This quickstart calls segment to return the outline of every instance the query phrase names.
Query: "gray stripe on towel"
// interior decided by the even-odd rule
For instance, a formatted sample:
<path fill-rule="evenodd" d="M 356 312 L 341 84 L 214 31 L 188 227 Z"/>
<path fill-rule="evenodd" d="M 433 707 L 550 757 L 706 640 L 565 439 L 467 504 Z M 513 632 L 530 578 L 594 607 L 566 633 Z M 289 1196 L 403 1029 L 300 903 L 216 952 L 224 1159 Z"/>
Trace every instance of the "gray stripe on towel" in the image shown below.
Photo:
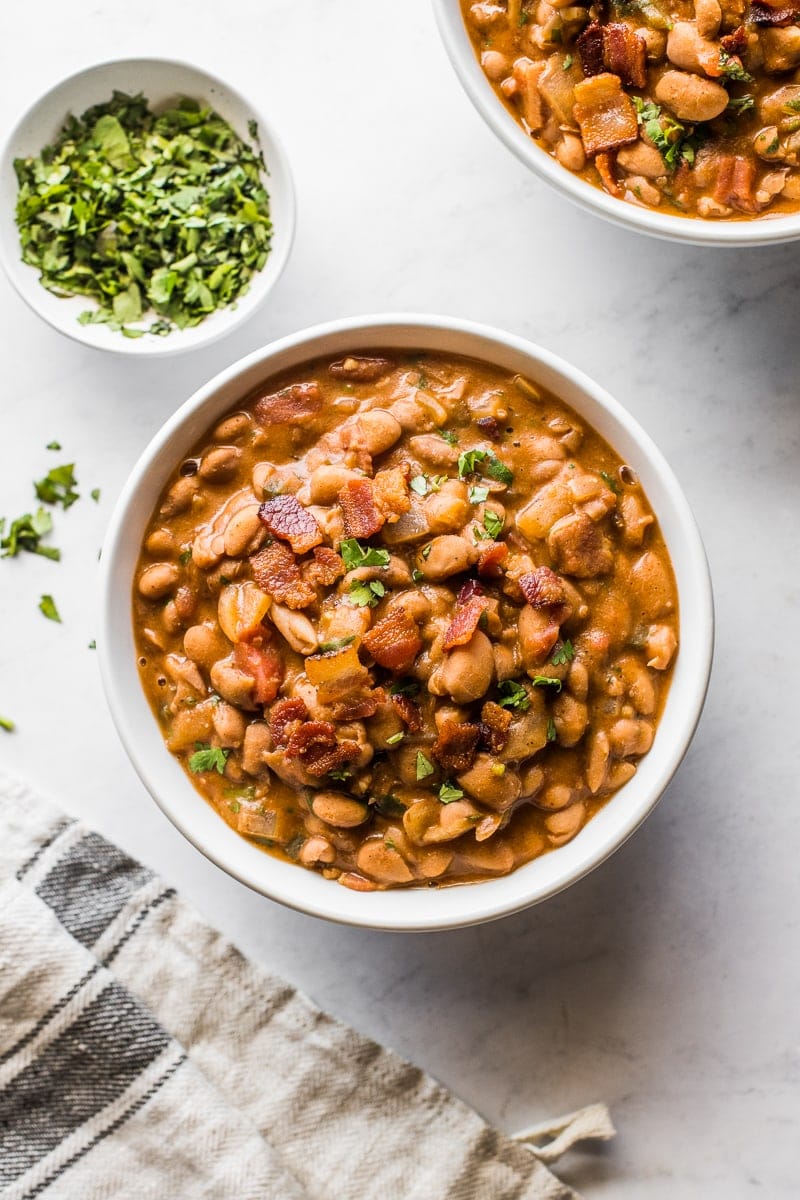
<path fill-rule="evenodd" d="M 32 1063 L 12 1079 L 0 1093 L 0 1185 L 14 1181 L 104 1107 L 119 1097 L 172 1041 L 148 1010 L 114 981 L 95 998 L 66 1030 L 50 1043 Z"/>
<path fill-rule="evenodd" d="M 36 887 L 36 893 L 54 912 L 67 931 L 86 947 L 92 946 L 134 893 L 153 877 L 153 873 L 97 834 L 91 833 L 73 844 Z"/>

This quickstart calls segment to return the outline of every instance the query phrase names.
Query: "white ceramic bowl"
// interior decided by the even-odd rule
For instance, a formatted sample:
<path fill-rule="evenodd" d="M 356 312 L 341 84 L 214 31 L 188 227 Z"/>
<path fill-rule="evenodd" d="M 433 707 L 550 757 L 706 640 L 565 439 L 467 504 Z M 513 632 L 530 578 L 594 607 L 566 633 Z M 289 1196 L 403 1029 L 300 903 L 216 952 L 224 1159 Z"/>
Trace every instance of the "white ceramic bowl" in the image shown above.
<path fill-rule="evenodd" d="M 96 348 L 134 356 L 163 356 L 190 350 L 213 342 L 247 320 L 265 300 L 283 271 L 292 245 L 295 222 L 294 188 L 286 156 L 267 116 L 231 86 L 207 72 L 187 63 L 151 58 L 107 62 L 74 74 L 48 91 L 16 124 L 0 154 L 0 259 L 15 289 L 31 308 L 63 334 Z M 91 105 L 109 101 L 115 89 L 132 94 L 142 92 L 153 107 L 159 108 L 183 95 L 209 103 L 248 142 L 248 121 L 256 121 L 267 170 L 265 181 L 269 193 L 273 230 L 271 250 L 264 268 L 252 278 L 248 291 L 234 305 L 215 311 L 197 326 L 184 330 L 173 330 L 166 336 L 150 335 L 131 340 L 101 324 L 81 326 L 76 318 L 95 303 L 85 297 L 57 298 L 39 282 L 39 271 L 22 261 L 19 236 L 14 217 L 18 189 L 13 159 L 37 154 L 59 133 L 69 112 L 79 117 Z M 151 312 L 142 323 L 143 328 L 156 318 Z"/>
<path fill-rule="evenodd" d="M 710 671 L 713 641 L 713 605 L 707 563 L 695 521 L 672 471 L 651 440 L 621 405 L 585 375 L 542 348 L 502 331 L 452 318 L 407 315 L 349 318 L 298 333 L 259 350 L 217 375 L 181 407 L 154 438 L 135 467 L 115 508 L 101 559 L 103 593 L 99 653 L 106 693 L 121 739 L 140 776 L 167 816 L 212 861 L 253 889 L 294 908 L 344 923 L 392 930 L 432 930 L 463 926 L 506 915 L 551 896 L 589 872 L 623 843 L 652 810 L 683 757 L 700 716 Z M 476 357 L 524 375 L 552 390 L 604 436 L 637 473 L 659 519 L 677 578 L 681 617 L 681 645 L 667 702 L 652 748 L 635 775 L 586 826 L 573 841 L 502 878 L 476 884 L 430 889 L 359 893 L 266 854 L 230 829 L 193 787 L 178 761 L 169 753 L 140 684 L 131 615 L 132 583 L 144 531 L 167 479 L 197 440 L 245 395 L 268 377 L 319 356 L 336 357 L 373 348 L 440 351 Z"/>
<path fill-rule="evenodd" d="M 734 221 L 717 221 L 674 216 L 616 199 L 563 167 L 530 137 L 505 107 L 482 70 L 462 17 L 459 0 L 433 0 L 434 11 L 444 44 L 458 76 L 471 101 L 493 131 L 527 166 L 569 200 L 623 227 L 662 238 L 691 244 L 735 247 L 765 245 L 790 241 L 800 238 L 800 212 L 791 215 Z"/>

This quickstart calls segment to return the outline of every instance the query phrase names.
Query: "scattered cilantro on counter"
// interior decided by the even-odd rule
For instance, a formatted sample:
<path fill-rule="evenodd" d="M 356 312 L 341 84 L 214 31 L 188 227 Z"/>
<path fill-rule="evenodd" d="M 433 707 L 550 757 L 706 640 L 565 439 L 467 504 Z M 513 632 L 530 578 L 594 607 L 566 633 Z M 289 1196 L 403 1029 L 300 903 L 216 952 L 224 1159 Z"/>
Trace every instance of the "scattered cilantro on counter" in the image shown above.
<path fill-rule="evenodd" d="M 47 619 L 61 624 L 61 618 L 52 595 L 46 594 L 41 596 L 38 608 Z"/>

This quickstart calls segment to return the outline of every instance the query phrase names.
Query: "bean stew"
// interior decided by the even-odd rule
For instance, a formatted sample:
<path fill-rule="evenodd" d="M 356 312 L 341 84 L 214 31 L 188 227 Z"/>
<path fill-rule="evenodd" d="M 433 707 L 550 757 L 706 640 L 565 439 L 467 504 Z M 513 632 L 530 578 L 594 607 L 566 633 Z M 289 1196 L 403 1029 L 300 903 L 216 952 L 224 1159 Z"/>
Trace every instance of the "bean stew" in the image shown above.
<path fill-rule="evenodd" d="M 681 215 L 711 219 L 742 219 L 793 212 L 800 208 L 800 0 L 595 0 L 591 3 L 568 0 L 461 0 L 465 22 L 486 76 L 508 109 L 536 142 L 566 168 L 620 200 Z"/>
<path fill-rule="evenodd" d="M 465 357 L 378 351 L 309 363 L 264 383 L 210 431 L 174 471 L 149 523 L 134 583 L 133 614 L 141 680 L 167 741 L 202 795 L 236 831 L 272 852 L 359 891 L 473 881 L 501 875 L 570 840 L 633 774 L 652 744 L 672 674 L 679 633 L 677 589 L 659 526 L 633 470 L 563 402 L 523 377 Z"/>

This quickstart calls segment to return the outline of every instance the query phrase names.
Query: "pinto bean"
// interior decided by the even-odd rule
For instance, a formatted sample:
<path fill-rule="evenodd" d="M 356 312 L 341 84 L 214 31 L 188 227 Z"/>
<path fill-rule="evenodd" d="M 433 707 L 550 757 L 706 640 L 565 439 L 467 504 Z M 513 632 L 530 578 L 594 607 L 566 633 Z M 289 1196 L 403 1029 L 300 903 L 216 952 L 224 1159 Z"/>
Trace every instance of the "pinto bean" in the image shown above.
<path fill-rule="evenodd" d="M 634 597 L 638 602 L 640 618 L 644 621 L 652 621 L 670 612 L 674 607 L 674 592 L 671 580 L 663 559 L 652 551 L 646 551 L 634 564 L 630 574 L 630 587 Z"/>
<path fill-rule="evenodd" d="M 247 413 L 242 412 L 233 415 L 220 422 L 213 432 L 214 440 L 222 443 L 239 440 L 247 433 L 251 426 L 251 419 Z"/>
<path fill-rule="evenodd" d="M 576 793 L 574 788 L 566 784 L 555 783 L 546 787 L 537 796 L 535 802 L 536 806 L 548 811 L 557 811 L 568 807 L 576 798 Z"/>
<path fill-rule="evenodd" d="M 666 625 L 652 625 L 649 630 L 645 642 L 645 652 L 647 656 L 647 666 L 657 670 L 666 670 L 673 658 L 677 645 L 677 638 L 673 629 Z"/>
<path fill-rule="evenodd" d="M 617 163 L 626 171 L 653 179 L 666 174 L 666 167 L 660 151 L 641 139 L 635 143 L 629 146 L 622 147 L 617 154 Z"/>
<path fill-rule="evenodd" d="M 315 816 L 329 825 L 339 828 L 352 828 L 363 824 L 369 818 L 369 811 L 367 805 L 345 793 L 333 791 L 322 791 L 313 796 L 311 803 L 311 809 Z"/>
<path fill-rule="evenodd" d="M 430 530 L 435 534 L 443 534 L 461 529 L 468 521 L 471 510 L 466 483 L 458 480 L 448 480 L 438 493 L 433 493 L 425 499 L 423 506 Z"/>
<path fill-rule="evenodd" d="M 242 745 L 247 725 L 246 719 L 239 709 L 225 702 L 221 702 L 214 707 L 212 715 L 214 729 L 223 747 L 235 748 Z"/>
<path fill-rule="evenodd" d="M 318 648 L 318 639 L 315 629 L 308 617 L 283 605 L 273 603 L 268 612 L 269 618 L 292 648 L 298 653 L 305 655 L 313 654 Z"/>
<path fill-rule="evenodd" d="M 272 750 L 272 739 L 268 725 L 264 722 L 254 721 L 247 725 L 243 741 L 242 766 L 245 772 L 255 777 L 265 772 L 267 766 L 266 761 L 266 755 Z"/>
<path fill-rule="evenodd" d="M 241 449 L 234 446 L 227 445 L 213 448 L 204 455 L 199 468 L 199 475 L 206 481 L 213 484 L 217 484 L 230 481 L 237 473 L 242 455 Z"/>
<path fill-rule="evenodd" d="M 500 81 L 507 75 L 510 68 L 510 63 L 506 55 L 496 51 L 484 51 L 481 57 L 481 65 L 487 77 L 496 82 Z"/>
<path fill-rule="evenodd" d="M 722 11 L 719 0 L 695 0 L 695 16 L 698 33 L 705 39 L 714 39 L 719 32 L 722 19 Z"/>
<path fill-rule="evenodd" d="M 423 434 L 409 438 L 409 447 L 415 455 L 436 467 L 447 468 L 456 466 L 460 451 L 438 434 Z"/>
<path fill-rule="evenodd" d="M 458 704 L 468 704 L 484 696 L 490 687 L 494 674 L 494 658 L 491 641 L 482 631 L 476 630 L 469 642 L 450 651 L 441 667 L 435 673 L 437 686 L 443 690 L 438 694 L 447 693 Z M 429 683 L 429 689 L 434 682 L 433 675 Z"/>
<path fill-rule="evenodd" d="M 215 623 L 205 622 L 190 627 L 186 630 L 183 640 L 184 650 L 187 657 L 207 669 L 229 652 L 229 644 Z"/>
<path fill-rule="evenodd" d="M 464 538 L 453 534 L 446 534 L 435 537 L 429 544 L 430 549 L 422 548 L 417 555 L 416 567 L 427 580 L 439 581 L 468 570 L 478 559 L 478 549 Z"/>
<path fill-rule="evenodd" d="M 517 772 L 510 768 L 503 769 L 504 765 L 488 754 L 480 753 L 476 757 L 472 767 L 458 775 L 459 785 L 479 802 L 498 812 L 502 812 L 512 807 L 521 794 L 521 781 Z"/>
<path fill-rule="evenodd" d="M 406 861 L 394 846 L 388 845 L 383 837 L 369 839 L 363 843 L 356 855 L 356 865 L 361 872 L 379 883 L 390 885 L 397 885 L 411 882 L 414 876 Z"/>
<path fill-rule="evenodd" d="M 160 562 L 147 567 L 141 574 L 138 581 L 138 590 L 143 597 L 149 600 L 161 599 L 171 593 L 177 585 L 180 574 L 178 567 L 174 564 L 166 562 Z"/>
<path fill-rule="evenodd" d="M 188 510 L 199 488 L 199 482 L 195 477 L 185 476 L 175 481 L 169 489 L 159 511 L 161 515 L 169 518 L 179 515 Z"/>
<path fill-rule="evenodd" d="M 373 409 L 358 415 L 354 420 L 361 435 L 365 449 L 373 457 L 385 452 L 398 441 L 402 433 L 402 427 L 399 421 L 388 411 L 381 409 Z"/>
<path fill-rule="evenodd" d="M 707 79 L 678 70 L 668 70 L 661 77 L 655 87 L 655 98 L 679 119 L 695 122 L 703 122 L 711 120 L 720 115 L 727 106 L 729 99 L 728 93 L 724 87 Z"/>
<path fill-rule="evenodd" d="M 705 38 L 694 23 L 687 21 L 677 21 L 669 32 L 667 40 L 667 58 L 676 66 L 686 71 L 701 74 L 709 74 L 708 69 L 712 64 L 717 67 L 719 60 L 719 48 Z"/>
<path fill-rule="evenodd" d="M 145 543 L 145 547 L 148 553 L 161 557 L 166 557 L 174 553 L 176 546 L 176 541 L 172 533 L 167 529 L 161 528 L 153 531 L 147 538 Z"/>
<path fill-rule="evenodd" d="M 335 862 L 336 854 L 333 844 L 324 837 L 319 835 L 314 835 L 306 840 L 301 847 L 298 856 L 299 861 L 305 866 L 312 866 L 322 863 L 329 864 Z"/>
<path fill-rule="evenodd" d="M 459 856 L 469 869 L 480 874 L 495 875 L 502 875 L 507 874 L 514 868 L 514 857 L 513 850 L 506 842 L 493 839 L 491 841 L 473 842 L 469 841 L 463 846 L 459 847 Z"/>
<path fill-rule="evenodd" d="M 457 801 L 444 805 L 437 800 L 431 798 L 416 801 L 407 808 L 403 818 L 404 831 L 413 844 L 423 846 L 454 840 L 473 828 L 480 813 L 469 801 Z"/>
<path fill-rule="evenodd" d="M 210 676 L 212 685 L 219 694 L 233 706 L 250 711 L 255 710 L 256 706 L 252 697 L 254 685 L 253 678 L 237 667 L 231 656 L 217 662 L 211 667 Z"/>
<path fill-rule="evenodd" d="M 242 508 L 234 514 L 227 525 L 224 534 L 224 551 L 227 556 L 237 558 L 256 549 L 265 539 L 266 531 L 258 516 L 260 506 L 256 503 Z"/>
<path fill-rule="evenodd" d="M 561 164 L 568 169 L 577 172 L 583 170 L 586 163 L 586 156 L 581 137 L 572 133 L 564 133 L 556 148 L 556 156 Z"/>
<path fill-rule="evenodd" d="M 576 745 L 584 735 L 588 724 L 588 710 L 587 705 L 563 691 L 553 702 L 553 719 L 559 744 L 565 747 L 571 747 Z"/>
<path fill-rule="evenodd" d="M 340 464 L 323 464 L 315 469 L 311 474 L 309 481 L 309 501 L 316 505 L 329 505 L 336 502 L 341 488 L 348 482 L 354 479 L 363 478 L 363 475 Z"/>
<path fill-rule="evenodd" d="M 566 808 L 548 814 L 544 821 L 545 828 L 553 845 L 559 846 L 564 844 L 575 836 L 583 825 L 586 814 L 585 806 L 582 801 L 577 801 Z"/>
<path fill-rule="evenodd" d="M 624 717 L 617 720 L 612 726 L 609 732 L 609 741 L 612 752 L 618 757 L 624 758 L 646 754 L 652 746 L 654 731 L 652 724 L 647 721 Z"/>

